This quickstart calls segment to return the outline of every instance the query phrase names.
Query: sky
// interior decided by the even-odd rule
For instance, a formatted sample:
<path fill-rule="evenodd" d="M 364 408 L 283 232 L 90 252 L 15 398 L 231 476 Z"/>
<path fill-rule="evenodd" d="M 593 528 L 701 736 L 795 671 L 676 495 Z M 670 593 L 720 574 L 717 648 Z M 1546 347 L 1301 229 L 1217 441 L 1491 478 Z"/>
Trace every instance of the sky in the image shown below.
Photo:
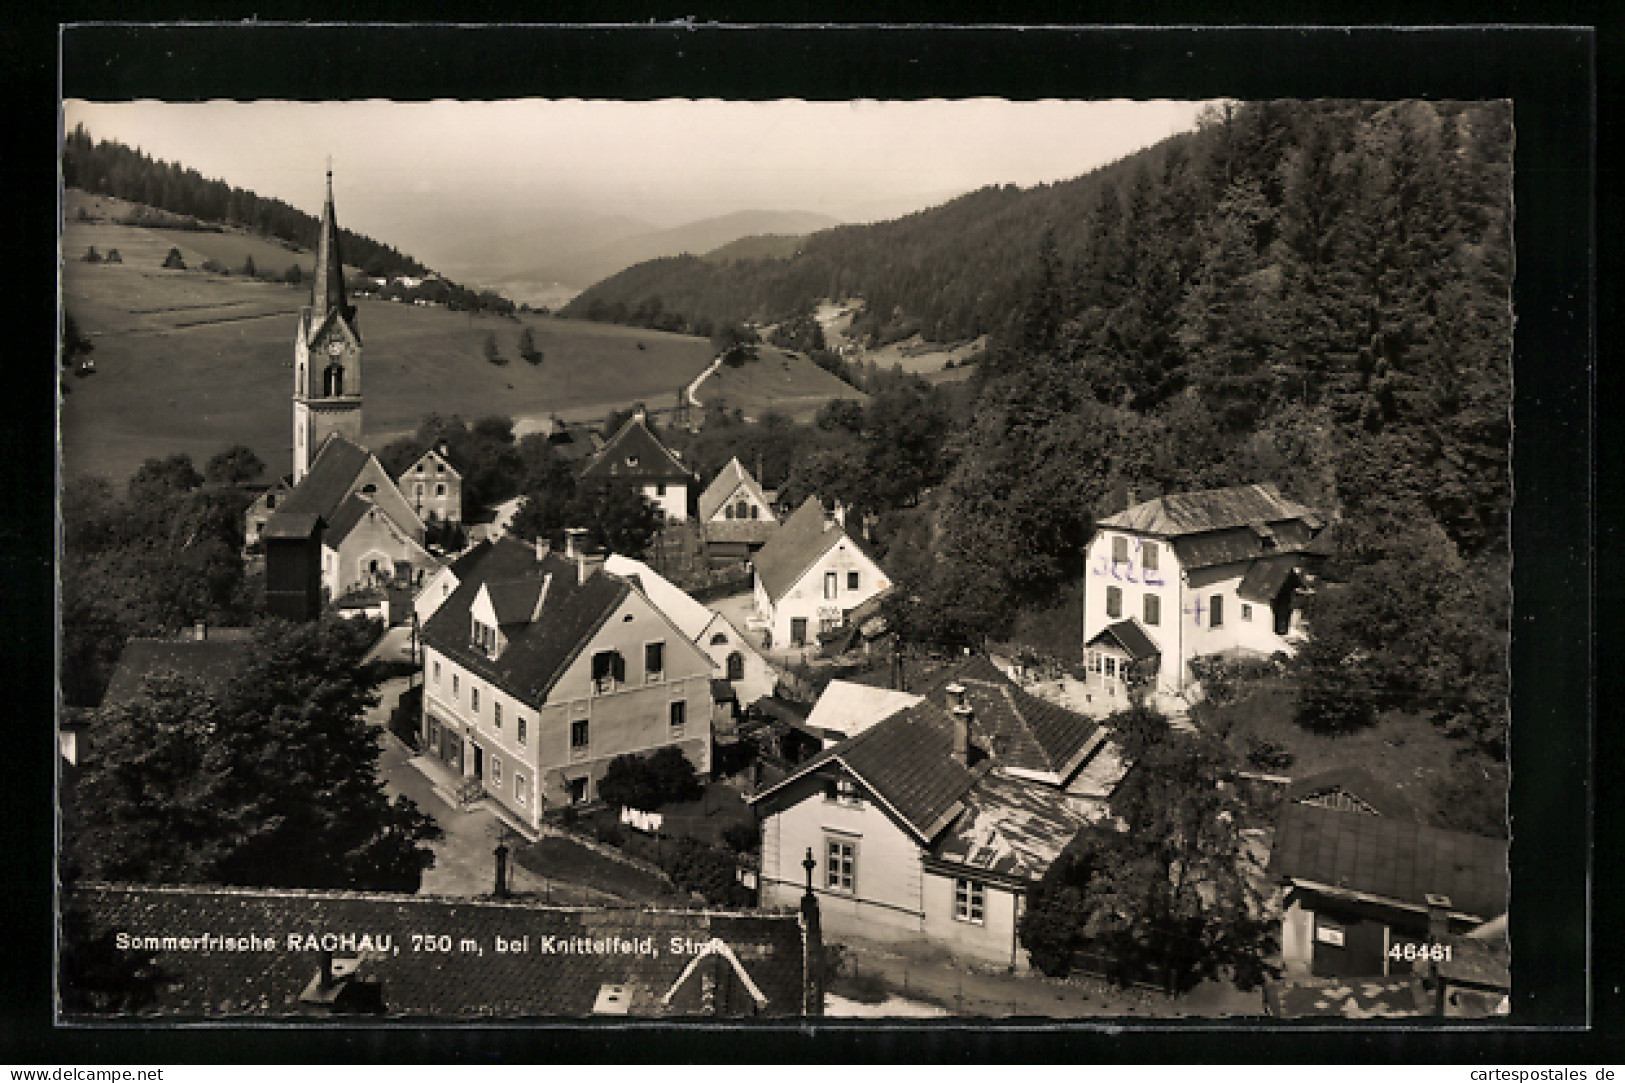
<path fill-rule="evenodd" d="M 791 210 L 824 213 L 848 222 L 897 216 L 988 184 L 1030 185 L 1074 177 L 1194 125 L 1201 102 L 971 101 L 849 102 L 673 100 L 646 102 L 555 100 L 399 103 L 384 101 L 333 102 L 65 103 L 65 126 L 84 123 L 95 139 L 113 139 L 311 212 L 318 213 L 326 159 L 332 157 L 336 198 L 345 226 L 370 234 L 438 207 L 476 214 L 549 210 L 591 215 L 627 215 L 662 228 L 740 210 Z"/>

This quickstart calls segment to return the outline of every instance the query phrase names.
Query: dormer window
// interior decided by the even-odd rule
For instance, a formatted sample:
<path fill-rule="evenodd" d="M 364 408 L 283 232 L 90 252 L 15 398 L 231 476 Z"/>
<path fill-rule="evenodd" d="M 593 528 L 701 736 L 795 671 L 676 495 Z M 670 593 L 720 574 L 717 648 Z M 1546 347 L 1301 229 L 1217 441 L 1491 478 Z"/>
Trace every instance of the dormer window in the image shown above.
<path fill-rule="evenodd" d="M 472 622 L 471 638 L 473 647 L 490 658 L 495 658 L 498 652 L 498 638 L 496 629 L 475 619 Z"/>

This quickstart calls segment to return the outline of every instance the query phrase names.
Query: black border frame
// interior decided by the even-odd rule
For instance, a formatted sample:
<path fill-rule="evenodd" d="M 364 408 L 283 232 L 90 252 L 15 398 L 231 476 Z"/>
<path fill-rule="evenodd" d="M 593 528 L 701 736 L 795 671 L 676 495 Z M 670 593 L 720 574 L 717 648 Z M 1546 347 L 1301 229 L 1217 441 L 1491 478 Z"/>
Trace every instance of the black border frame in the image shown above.
<path fill-rule="evenodd" d="M 616 1028 L 450 1029 L 420 1024 L 369 1031 L 335 1028 L 51 1029 L 49 1012 L 51 787 L 49 773 L 28 768 L 55 758 L 54 737 L 35 723 L 52 712 L 54 486 L 52 383 L 44 380 L 11 402 L 14 424 L 3 429 L 15 503 L 29 510 L 3 524 L 5 644 L 35 680 L 18 689 L 13 717 L 30 723 L 4 809 L 25 827 L 2 876 L 25 921 L 5 942 L 0 1048 L 8 1058 L 67 1061 L 448 1060 L 748 1060 L 931 1059 L 1460 1061 L 1569 1060 L 1583 1049 L 1569 1028 L 1593 1014 L 1588 1053 L 1620 1022 L 1617 958 L 1605 943 L 1593 956 L 1587 900 L 1590 883 L 1608 885 L 1618 864 L 1608 846 L 1591 850 L 1596 778 L 1593 755 L 1593 616 L 1609 621 L 1621 594 L 1612 582 L 1596 593 L 1594 542 L 1617 546 L 1613 525 L 1594 522 L 1594 495 L 1618 496 L 1618 478 L 1593 471 L 1595 321 L 1596 213 L 1617 227 L 1617 211 L 1596 203 L 1597 35 L 1580 26 L 1435 29 L 1092 28 L 711 26 L 687 25 L 566 27 L 205 25 L 79 25 L 61 35 L 61 94 L 86 98 L 577 97 L 1211 97 L 1513 98 L 1515 117 L 1516 282 L 1514 486 L 1513 942 L 1518 1027 L 1495 1030 L 1273 1028 L 1263 1033 L 1176 1024 L 1123 1031 L 1068 1027 L 867 1028 L 840 1024 L 731 1031 L 725 1041 L 711 1028 L 642 1026 L 631 1043 Z M 56 173 L 31 139 L 20 167 L 29 171 L 25 251 L 54 246 L 55 222 L 42 216 Z M 40 52 L 10 67 L 12 88 L 45 75 L 58 57 Z M 33 352 L 53 351 L 34 336 L 44 319 L 23 320 Z M 1599 808 L 1599 834 L 1618 824 L 1611 809 Z M 37 305 L 55 308 L 54 279 Z"/>

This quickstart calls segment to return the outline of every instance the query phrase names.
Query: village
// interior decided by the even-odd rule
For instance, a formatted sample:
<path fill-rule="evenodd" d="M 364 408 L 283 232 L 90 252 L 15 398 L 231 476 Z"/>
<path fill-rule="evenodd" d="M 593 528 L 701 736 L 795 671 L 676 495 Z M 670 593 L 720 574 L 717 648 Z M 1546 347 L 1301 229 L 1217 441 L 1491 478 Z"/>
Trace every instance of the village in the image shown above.
<path fill-rule="evenodd" d="M 184 928 L 222 935 L 358 930 L 394 937 L 395 953 L 340 944 L 271 952 L 161 951 L 141 1011 L 192 1016 L 355 1014 L 534 1017 L 566 1015 L 1484 1017 L 1508 1012 L 1506 840 L 1433 826 L 1357 756 L 1304 773 L 1264 755 L 1194 776 L 1194 754 L 1227 687 L 1274 678 L 1315 633 L 1304 613 L 1328 556 L 1328 512 L 1289 499 L 1273 481 L 1126 499 L 1087 539 L 1080 618 L 1069 658 L 1048 658 L 990 643 L 915 649 L 905 634 L 907 592 L 870 541 L 873 512 L 814 494 L 789 502 L 738 455 L 703 477 L 661 435 L 685 419 L 636 406 L 605 429 L 558 421 L 546 435 L 578 486 L 630 495 L 658 526 L 640 552 L 595 542 L 582 522 L 519 537 L 513 502 L 476 524 L 465 517 L 466 463 L 444 442 L 393 472 L 363 440 L 363 337 L 347 286 L 329 174 L 310 302 L 293 333 L 291 468 L 258 490 L 242 521 L 243 560 L 263 571 L 265 612 L 295 626 L 345 620 L 372 630 L 364 662 L 379 679 L 365 718 L 385 791 L 433 820 L 432 857 L 411 896 L 318 883 L 269 887 L 83 882 L 64 890 L 94 934 L 121 931 L 154 944 Z M 198 624 L 179 636 L 131 638 L 120 653 L 100 705 L 128 709 L 175 677 L 222 696 L 255 647 L 251 629 Z M 1182 931 L 1140 946 L 1064 924 L 1065 901 L 1101 874 L 1164 901 Z M 65 788 L 100 754 L 93 711 L 61 724 Z M 1185 849 L 1148 884 L 1136 837 L 1159 831 Z"/>

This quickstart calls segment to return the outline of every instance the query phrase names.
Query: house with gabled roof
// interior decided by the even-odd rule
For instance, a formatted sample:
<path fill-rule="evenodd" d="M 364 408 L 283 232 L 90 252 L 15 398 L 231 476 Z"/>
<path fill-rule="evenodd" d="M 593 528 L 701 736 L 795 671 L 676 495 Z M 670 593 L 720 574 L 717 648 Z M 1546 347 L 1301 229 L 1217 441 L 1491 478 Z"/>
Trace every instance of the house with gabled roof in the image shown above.
<path fill-rule="evenodd" d="M 1312 588 L 1312 571 L 1318 559 L 1311 545 L 1325 524 L 1316 512 L 1282 496 L 1273 483 L 1161 496 L 1100 520 L 1088 549 L 1083 636 L 1089 692 L 1118 697 L 1126 706 L 1128 686 L 1143 677 L 1157 694 L 1179 696 L 1192 684 L 1191 660 L 1212 655 L 1239 654 L 1265 657 L 1292 652 L 1303 634 L 1301 601 Z"/>
<path fill-rule="evenodd" d="M 975 658 L 941 676 L 935 684 L 877 720 L 825 719 L 827 731 L 847 726 L 853 735 L 830 745 L 751 799 L 762 823 L 762 904 L 788 901 L 801 887 L 799 861 L 808 848 L 815 854 L 814 884 L 827 930 L 839 935 L 916 937 L 941 943 L 956 953 L 1019 969 L 1028 965 L 1015 933 L 1029 892 L 1078 832 L 1105 813 L 1105 799 L 1123 772 L 1104 730 L 1088 718 L 1025 695 L 985 659 Z M 858 698 L 853 703 L 879 703 L 879 698 Z"/>
<path fill-rule="evenodd" d="M 419 519 L 425 523 L 461 523 L 463 519 L 462 473 L 453 465 L 448 447 L 442 443 L 436 447 L 431 447 L 401 473 L 397 481 L 402 495 L 408 499 Z"/>
<path fill-rule="evenodd" d="M 95 987 L 84 988 L 85 968 L 64 965 L 60 992 L 64 1016 L 86 1022 L 113 1017 L 163 1021 L 419 1019 L 429 1021 L 609 1017 L 728 1018 L 820 1016 L 823 1012 L 822 941 L 816 905 L 778 913 L 651 907 L 564 907 L 515 896 L 462 898 L 349 891 L 83 883 L 65 886 L 61 896 L 68 953 L 105 951 Z M 117 986 L 117 1001 L 107 995 L 109 981 Z"/>
<path fill-rule="evenodd" d="M 599 448 L 584 462 L 578 474 L 580 483 L 591 485 L 628 485 L 652 502 L 667 521 L 685 521 L 688 517 L 689 486 L 693 480 L 692 472 L 649 429 L 645 412 L 640 408 Z"/>
<path fill-rule="evenodd" d="M 424 626 L 422 746 L 474 792 L 484 792 L 522 822 L 537 825 L 546 807 L 592 802 L 609 762 L 621 754 L 646 754 L 671 745 L 681 749 L 702 775 L 711 765 L 712 660 L 630 578 L 590 567 L 581 552 L 543 553 L 512 542 L 498 542 L 479 559 L 463 566 L 464 576 Z"/>
<path fill-rule="evenodd" d="M 628 578 L 715 664 L 715 679 L 725 682 L 736 706 L 743 709 L 774 692 L 780 671 L 765 659 L 745 635 L 724 616 L 699 602 L 644 563 L 618 554 L 610 554 L 603 565 L 606 571 Z"/>
<path fill-rule="evenodd" d="M 1267 870 L 1282 887 L 1282 958 L 1287 974 L 1323 977 L 1382 977 L 1411 974 L 1417 946 L 1430 941 L 1430 918 L 1436 933 L 1465 934 L 1506 913 L 1508 903 L 1507 841 L 1430 827 L 1414 820 L 1286 800 L 1279 811 Z"/>
<path fill-rule="evenodd" d="M 890 579 L 863 543 L 847 533 L 840 514 L 827 512 L 818 496 L 810 496 L 784 523 L 753 559 L 755 609 L 768 628 L 768 648 L 793 649 L 809 646 L 815 636 L 841 629 L 855 610 L 892 587 Z"/>
<path fill-rule="evenodd" d="M 723 468 L 702 493 L 697 502 L 698 518 L 704 529 L 708 556 L 716 560 L 747 559 L 762 548 L 778 529 L 778 518 L 770 499 L 757 480 L 735 457 Z"/>

